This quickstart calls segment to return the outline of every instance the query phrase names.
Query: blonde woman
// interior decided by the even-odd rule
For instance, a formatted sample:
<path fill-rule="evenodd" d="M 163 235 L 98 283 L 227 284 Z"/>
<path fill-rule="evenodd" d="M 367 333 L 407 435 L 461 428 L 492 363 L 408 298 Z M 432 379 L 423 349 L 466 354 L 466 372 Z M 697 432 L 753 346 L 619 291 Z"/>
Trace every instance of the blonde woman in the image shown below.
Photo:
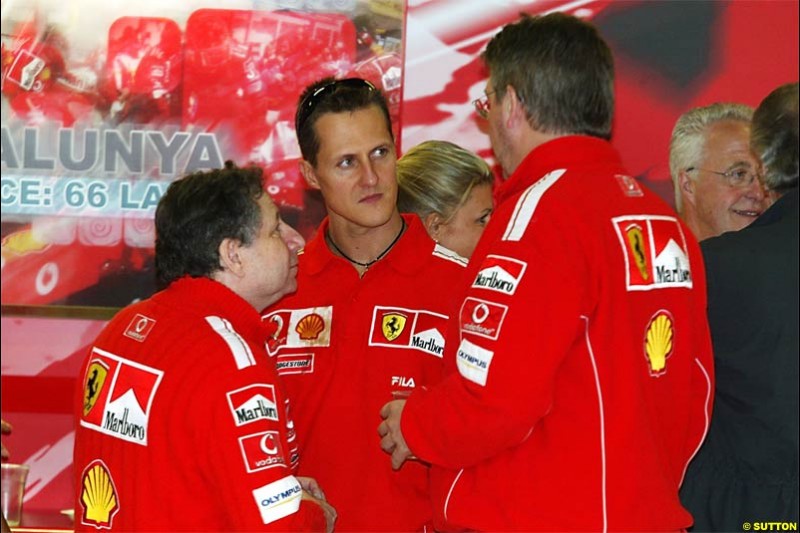
<path fill-rule="evenodd" d="M 493 191 L 494 176 L 488 164 L 477 155 L 448 141 L 432 140 L 421 143 L 409 150 L 397 163 L 398 191 L 398 207 L 401 212 L 416 213 L 422 220 L 430 236 L 440 244 L 468 259 L 472 254 L 493 211 Z"/>

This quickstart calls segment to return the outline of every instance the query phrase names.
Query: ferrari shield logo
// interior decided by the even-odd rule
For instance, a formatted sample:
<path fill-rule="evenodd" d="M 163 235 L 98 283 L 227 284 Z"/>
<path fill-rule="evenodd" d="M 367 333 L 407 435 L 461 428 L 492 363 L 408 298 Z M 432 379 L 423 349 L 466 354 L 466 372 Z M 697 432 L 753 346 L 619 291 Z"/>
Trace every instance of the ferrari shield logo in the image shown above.
<path fill-rule="evenodd" d="M 392 341 L 398 337 L 403 332 L 406 322 L 406 316 L 398 313 L 391 313 L 383 316 L 382 321 L 382 331 L 384 336 L 388 341 Z"/>
<path fill-rule="evenodd" d="M 88 367 L 85 379 L 84 388 L 84 394 L 83 415 L 87 416 L 94 406 L 99 396 L 102 389 L 108 373 L 107 367 L 100 361 L 93 361 Z"/>
<path fill-rule="evenodd" d="M 629 246 L 632 253 L 631 254 L 638 269 L 643 279 L 648 281 L 649 275 L 645 252 L 645 246 L 643 233 L 641 229 L 638 225 L 631 225 L 626 231 Z"/>

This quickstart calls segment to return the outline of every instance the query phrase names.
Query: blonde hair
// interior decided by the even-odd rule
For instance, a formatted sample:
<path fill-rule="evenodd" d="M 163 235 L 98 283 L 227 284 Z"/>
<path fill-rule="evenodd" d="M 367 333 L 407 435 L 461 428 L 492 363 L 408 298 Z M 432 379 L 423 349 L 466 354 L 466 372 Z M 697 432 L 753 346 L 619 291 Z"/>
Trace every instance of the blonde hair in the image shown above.
<path fill-rule="evenodd" d="M 397 163 L 398 197 L 398 209 L 402 212 L 415 213 L 423 219 L 432 213 L 437 213 L 447 222 L 465 202 L 476 185 L 493 184 L 494 176 L 488 164 L 476 154 L 448 141 L 430 140 L 415 146 L 399 159 Z"/>

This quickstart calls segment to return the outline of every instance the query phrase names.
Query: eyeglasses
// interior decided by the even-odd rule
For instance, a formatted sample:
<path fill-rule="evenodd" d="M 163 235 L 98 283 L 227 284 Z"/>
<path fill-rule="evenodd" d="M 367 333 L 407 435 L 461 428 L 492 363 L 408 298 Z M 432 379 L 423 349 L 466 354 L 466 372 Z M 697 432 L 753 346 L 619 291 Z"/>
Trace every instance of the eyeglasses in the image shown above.
<path fill-rule="evenodd" d="M 736 167 L 725 172 L 721 172 L 697 167 L 690 167 L 685 171 L 690 172 L 696 170 L 703 171 L 722 176 L 727 184 L 728 185 L 733 188 L 744 188 L 750 186 L 754 181 L 759 180 L 760 174 L 756 171 L 746 167 Z"/>
<path fill-rule="evenodd" d="M 368 81 L 360 78 L 345 78 L 347 79 L 334 80 L 317 88 L 303 99 L 297 109 L 295 123 L 296 131 L 299 132 L 302 126 L 325 95 L 331 92 L 337 87 L 342 86 L 356 89 L 365 88 L 371 91 L 376 90 L 376 87 Z"/>
<path fill-rule="evenodd" d="M 472 101 L 476 111 L 481 118 L 486 119 L 491 106 L 489 98 L 490 95 L 495 93 L 496 91 L 493 90 L 488 92 L 484 92 L 484 95 Z"/>

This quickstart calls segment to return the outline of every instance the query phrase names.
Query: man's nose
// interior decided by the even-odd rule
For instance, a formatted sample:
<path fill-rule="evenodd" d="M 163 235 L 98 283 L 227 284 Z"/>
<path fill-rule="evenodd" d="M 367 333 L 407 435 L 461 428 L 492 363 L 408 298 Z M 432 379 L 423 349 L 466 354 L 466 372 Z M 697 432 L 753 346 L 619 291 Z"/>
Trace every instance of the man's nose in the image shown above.
<path fill-rule="evenodd" d="M 362 186 L 367 187 L 371 187 L 378 183 L 378 175 L 376 170 L 372 162 L 368 160 L 362 167 L 363 171 L 360 180 Z"/>
<path fill-rule="evenodd" d="M 283 239 L 290 251 L 294 253 L 303 248 L 305 244 L 305 241 L 301 234 L 291 226 L 284 223 L 282 227 L 283 229 Z"/>

